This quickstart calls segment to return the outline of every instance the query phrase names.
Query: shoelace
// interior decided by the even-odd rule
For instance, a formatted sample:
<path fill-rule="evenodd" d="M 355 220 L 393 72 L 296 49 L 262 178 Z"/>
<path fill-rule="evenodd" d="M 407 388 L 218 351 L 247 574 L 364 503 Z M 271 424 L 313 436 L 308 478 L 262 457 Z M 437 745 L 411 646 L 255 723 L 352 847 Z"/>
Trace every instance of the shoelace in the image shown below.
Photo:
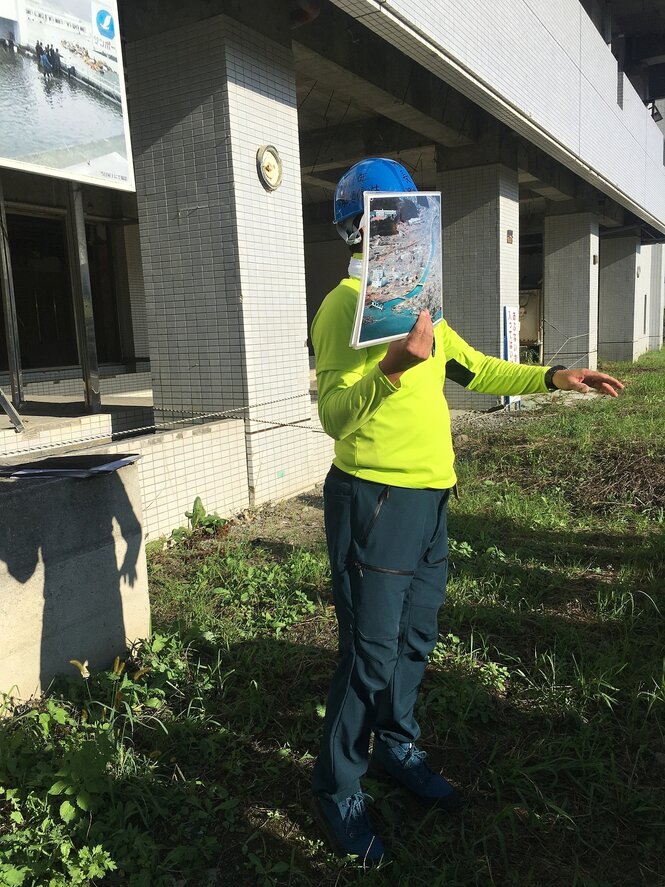
<path fill-rule="evenodd" d="M 344 820 L 347 833 L 350 837 L 355 837 L 363 832 L 357 830 L 357 826 L 361 826 L 363 831 L 370 832 L 371 830 L 367 816 L 366 805 L 366 799 L 373 802 L 373 797 L 363 792 L 359 792 L 349 798 L 349 805 Z"/>
<path fill-rule="evenodd" d="M 427 757 L 427 752 L 418 749 L 411 743 L 402 762 L 407 768 L 423 764 L 429 771 L 429 765 L 424 764 Z"/>
<path fill-rule="evenodd" d="M 406 770 L 411 770 L 420 769 L 421 771 L 416 777 L 417 781 L 422 785 L 426 785 L 435 773 L 425 761 L 427 752 L 417 749 L 412 743 L 402 760 L 402 764 Z"/>

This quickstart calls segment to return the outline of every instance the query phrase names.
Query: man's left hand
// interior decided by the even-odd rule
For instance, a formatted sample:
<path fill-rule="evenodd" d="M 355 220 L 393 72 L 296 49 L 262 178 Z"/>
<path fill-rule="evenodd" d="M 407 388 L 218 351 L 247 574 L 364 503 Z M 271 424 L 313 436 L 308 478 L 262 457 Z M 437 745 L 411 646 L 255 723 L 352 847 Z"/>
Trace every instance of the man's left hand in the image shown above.
<path fill-rule="evenodd" d="M 609 375 L 589 369 L 564 369 L 555 371 L 552 378 L 553 383 L 559 390 L 572 390 L 587 394 L 591 389 L 617 398 L 619 392 L 624 389 L 624 385 L 617 379 Z"/>

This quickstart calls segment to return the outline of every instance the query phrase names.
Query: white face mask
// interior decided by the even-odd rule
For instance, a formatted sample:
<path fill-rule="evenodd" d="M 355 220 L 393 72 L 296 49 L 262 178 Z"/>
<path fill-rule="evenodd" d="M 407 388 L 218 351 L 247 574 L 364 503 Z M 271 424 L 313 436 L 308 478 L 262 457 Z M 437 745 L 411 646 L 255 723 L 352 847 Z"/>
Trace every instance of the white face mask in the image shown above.
<path fill-rule="evenodd" d="M 361 279 L 362 273 L 362 258 L 352 257 L 350 260 L 348 270 L 348 276 L 351 278 Z"/>

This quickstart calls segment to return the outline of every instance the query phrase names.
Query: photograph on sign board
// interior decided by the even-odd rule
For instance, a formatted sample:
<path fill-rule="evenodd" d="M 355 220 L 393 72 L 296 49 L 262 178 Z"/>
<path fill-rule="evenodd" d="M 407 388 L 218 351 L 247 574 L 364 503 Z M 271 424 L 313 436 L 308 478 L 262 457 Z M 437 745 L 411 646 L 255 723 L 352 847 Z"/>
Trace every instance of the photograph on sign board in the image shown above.
<path fill-rule="evenodd" d="M 134 188 L 116 0 L 0 0 L 0 106 L 3 110 L 0 131 L 0 166 L 29 171 L 129 190 Z"/>
<path fill-rule="evenodd" d="M 423 310 L 428 308 L 435 324 L 442 320 L 441 195 L 437 192 L 394 193 L 390 192 L 366 192 L 364 202 L 364 236 L 362 282 L 350 346 L 357 348 L 383 343 L 406 336 Z"/>

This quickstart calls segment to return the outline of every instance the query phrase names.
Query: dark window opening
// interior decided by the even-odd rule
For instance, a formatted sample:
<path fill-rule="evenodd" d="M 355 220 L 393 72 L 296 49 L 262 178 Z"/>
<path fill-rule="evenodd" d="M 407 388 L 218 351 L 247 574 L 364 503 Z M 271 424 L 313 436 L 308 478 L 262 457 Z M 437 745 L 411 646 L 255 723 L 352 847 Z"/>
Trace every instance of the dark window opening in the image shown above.
<path fill-rule="evenodd" d="M 7 214 L 7 222 L 14 288 L 22 368 L 28 369 L 77 365 L 78 359 L 67 253 L 65 221 L 58 219 L 46 219 Z M 6 354 L 2 355 L 6 366 Z"/>
<path fill-rule="evenodd" d="M 617 72 L 617 103 L 622 110 L 624 106 L 624 72 L 622 67 L 620 63 L 618 63 Z"/>
<path fill-rule="evenodd" d="M 8 213 L 7 222 L 19 336 L 21 367 L 26 370 L 53 367 L 77 366 L 79 362 L 69 263 L 65 219 L 42 218 Z M 86 225 L 86 230 L 96 343 L 99 363 L 118 363 L 122 361 L 122 353 L 115 285 L 114 264 L 109 225 L 95 223 Z M 8 363 L 4 317 L 0 310 L 0 370 L 7 370 Z"/>
<path fill-rule="evenodd" d="M 122 359 L 114 270 L 114 263 L 109 226 L 101 223 L 86 224 L 86 234 L 93 306 L 95 333 L 99 363 L 120 363 Z"/>

